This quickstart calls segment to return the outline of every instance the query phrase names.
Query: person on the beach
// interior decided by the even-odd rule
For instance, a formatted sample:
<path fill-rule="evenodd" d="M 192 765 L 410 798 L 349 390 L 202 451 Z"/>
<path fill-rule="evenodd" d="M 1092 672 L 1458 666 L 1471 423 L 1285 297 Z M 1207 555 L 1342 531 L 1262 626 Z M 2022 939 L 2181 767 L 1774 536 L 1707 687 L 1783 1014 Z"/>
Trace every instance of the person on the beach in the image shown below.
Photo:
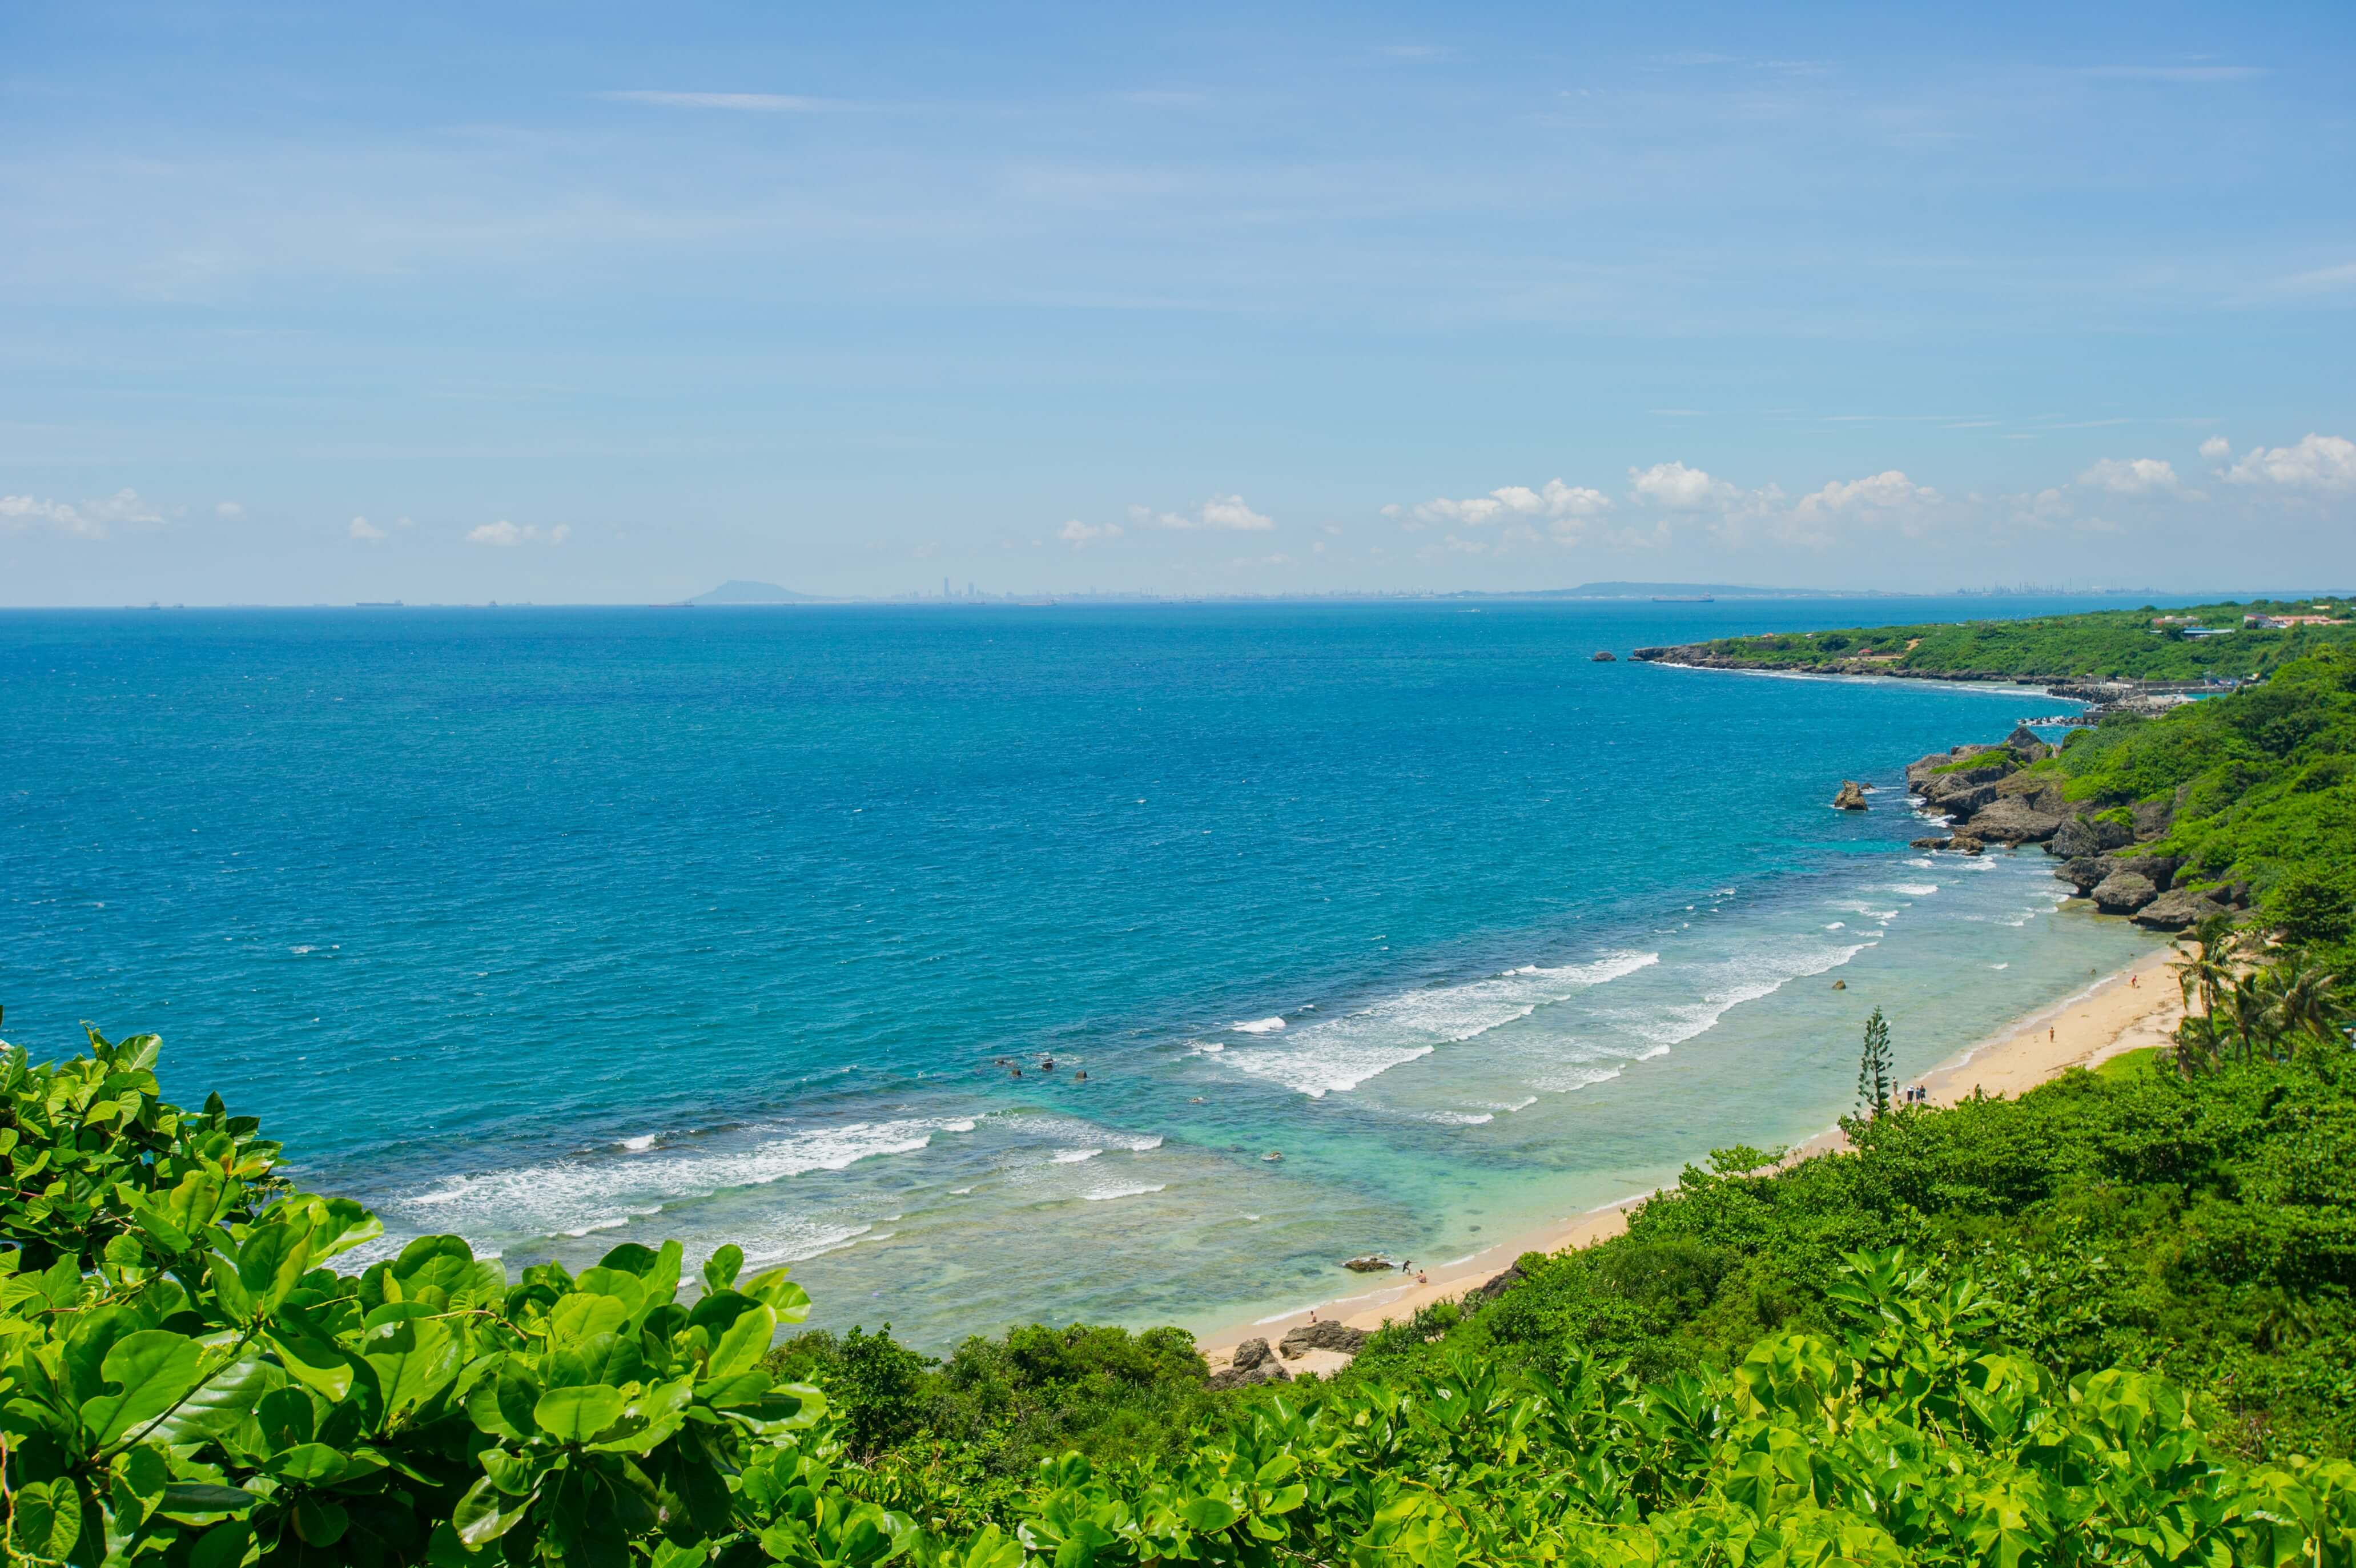
<path fill-rule="evenodd" d="M 1416 1277 L 1419 1285 L 1424 1285 L 1429 1283 L 1428 1276 L 1423 1271 L 1419 1271 Z"/>

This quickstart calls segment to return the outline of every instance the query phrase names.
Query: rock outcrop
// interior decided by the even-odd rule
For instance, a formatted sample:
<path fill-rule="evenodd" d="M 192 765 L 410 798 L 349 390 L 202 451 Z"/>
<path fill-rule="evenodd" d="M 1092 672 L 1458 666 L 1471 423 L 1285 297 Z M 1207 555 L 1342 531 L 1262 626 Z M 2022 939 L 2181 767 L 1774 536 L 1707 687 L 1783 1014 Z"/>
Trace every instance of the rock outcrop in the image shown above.
<path fill-rule="evenodd" d="M 1470 1294 L 1483 1300 L 1493 1300 L 1523 1281 L 1526 1276 L 1517 1263 L 1504 1270 Z"/>
<path fill-rule="evenodd" d="M 1292 1380 L 1265 1337 L 1247 1341 L 1237 1347 L 1228 1367 L 1212 1374 L 1206 1385 L 1215 1390 L 1238 1387 L 1265 1382 Z"/>
<path fill-rule="evenodd" d="M 2134 823 L 2133 837 L 2137 842 L 2150 842 L 2165 836 L 2172 825 L 2177 807 L 2177 800 L 2142 801 L 2135 803 L 2131 809 Z"/>
<path fill-rule="evenodd" d="M 2099 854 L 2124 846 L 2133 841 L 2134 833 L 2122 823 L 2089 818 L 2072 818 L 2046 845 L 2050 853 L 2065 859 Z"/>
<path fill-rule="evenodd" d="M 1591 661 L 1600 662 L 1617 662 L 1616 656 L 1608 650 L 1598 650 L 1590 656 Z"/>
<path fill-rule="evenodd" d="M 1355 1355 L 1369 1336 L 1367 1331 L 1346 1326 L 1338 1321 L 1327 1320 L 1296 1326 L 1284 1336 L 1277 1348 L 1285 1359 L 1299 1359 L 1312 1350 L 1329 1350 Z"/>
<path fill-rule="evenodd" d="M 2114 856 L 2112 863 L 2115 869 L 2142 875 L 2149 879 L 2158 892 L 2169 892 L 2176 874 L 2183 865 L 2182 857 L 2159 855 L 2138 855 L 2135 856 Z"/>
<path fill-rule="evenodd" d="M 1863 788 L 1858 782 L 1844 779 L 1831 804 L 1839 810 L 1861 811 L 1869 809 Z"/>
<path fill-rule="evenodd" d="M 2172 931 L 2184 929 L 2215 915 L 2232 913 L 2231 907 L 2211 897 L 2204 891 L 2177 889 L 2159 895 L 2131 916 L 2135 924 L 2156 929 Z"/>
<path fill-rule="evenodd" d="M 2131 914 L 2152 903 L 2158 897 L 2158 890 L 2150 878 L 2132 871 L 2114 871 L 2094 888 L 2092 896 L 2097 908 L 2106 913 Z"/>
<path fill-rule="evenodd" d="M 2101 856 L 2089 854 L 2072 857 L 2055 870 L 2056 877 L 2072 884 L 2078 897 L 2089 896 L 2114 869 L 2112 863 Z"/>
<path fill-rule="evenodd" d="M 1963 826 L 1971 836 L 1985 841 L 2014 845 L 2028 843 L 2040 843 L 2052 837 L 2067 820 L 2062 815 L 2040 810 L 2029 800 L 2017 796 L 2001 797 L 1973 814 Z"/>
<path fill-rule="evenodd" d="M 1346 1261 L 1343 1265 L 1346 1269 L 1359 1273 L 1394 1272 L 1398 1268 L 1398 1264 L 1378 1254 L 1367 1254 Z"/>

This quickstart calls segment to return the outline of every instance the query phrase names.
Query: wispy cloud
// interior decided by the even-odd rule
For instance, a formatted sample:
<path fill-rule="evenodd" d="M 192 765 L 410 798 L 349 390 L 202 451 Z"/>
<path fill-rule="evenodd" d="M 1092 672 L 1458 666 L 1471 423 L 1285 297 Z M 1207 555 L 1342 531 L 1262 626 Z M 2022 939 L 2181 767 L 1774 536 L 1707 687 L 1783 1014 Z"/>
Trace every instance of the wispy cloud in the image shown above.
<path fill-rule="evenodd" d="M 600 94 L 607 100 L 662 107 L 759 113 L 819 113 L 843 107 L 841 102 L 808 96 L 766 93 L 652 90 L 623 90 Z"/>
<path fill-rule="evenodd" d="M 355 541 L 372 543 L 379 542 L 387 537 L 385 531 L 372 524 L 363 516 L 355 516 L 350 521 L 347 532 L 348 538 Z"/>
<path fill-rule="evenodd" d="M 2113 64 L 2081 68 L 2077 74 L 2093 79 L 2191 83 L 2241 81 L 2256 79 L 2268 74 L 2266 68 L 2244 65 L 2181 65 L 2174 66 Z"/>

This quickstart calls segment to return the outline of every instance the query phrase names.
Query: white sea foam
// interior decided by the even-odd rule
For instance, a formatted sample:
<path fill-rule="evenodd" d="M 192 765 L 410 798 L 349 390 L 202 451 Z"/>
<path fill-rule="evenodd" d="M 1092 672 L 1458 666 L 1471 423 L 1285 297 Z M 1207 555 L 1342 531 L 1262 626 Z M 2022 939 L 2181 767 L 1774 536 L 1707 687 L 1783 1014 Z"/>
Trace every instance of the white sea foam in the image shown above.
<path fill-rule="evenodd" d="M 1926 870 L 1934 869 L 1934 862 L 1928 857 L 1908 858 L 1903 864 L 1911 867 Z"/>
<path fill-rule="evenodd" d="M 1349 1015 L 1311 1023 L 1291 1033 L 1281 1046 L 1237 1048 L 1226 1058 L 1239 1069 L 1314 1098 L 1352 1090 L 1382 1072 L 1430 1054 L 1439 1045 L 1462 1043 L 1551 1004 L 1658 963 L 1657 952 L 1623 951 L 1586 963 L 1551 968 L 1529 965 L 1477 981 L 1452 985 L 1435 985 L 1394 995 Z"/>
<path fill-rule="evenodd" d="M 960 1117 L 912 1119 L 780 1129 L 751 1144 L 635 1153 L 626 1159 L 582 1157 L 452 1177 L 427 1190 L 393 1200 L 395 1214 L 411 1213 L 434 1229 L 456 1227 L 502 1235 L 582 1236 L 659 1212 L 667 1202 L 734 1189 L 755 1187 L 812 1171 L 838 1171 L 864 1159 L 922 1151 L 938 1133 L 970 1133 L 976 1122 Z"/>
<path fill-rule="evenodd" d="M 1188 1041 L 1194 1054 L 1215 1054 L 1222 1052 L 1226 1048 L 1223 1043 L 1200 1041 Z"/>
<path fill-rule="evenodd" d="M 1466 1126 L 1485 1124 L 1494 1120 L 1494 1112 L 1473 1112 L 1443 1110 L 1416 1113 L 1418 1119 L 1443 1125 L 1458 1125 Z"/>
<path fill-rule="evenodd" d="M 1862 891 L 1892 893 L 1909 898 L 1927 897 L 1939 892 L 1939 885 L 1933 883 L 1895 883 L 1867 887 Z"/>
<path fill-rule="evenodd" d="M 1710 1028 L 1732 1007 L 1770 995 L 1793 980 L 1820 974 L 1844 964 L 1870 944 L 1827 946 L 1815 940 L 1798 938 L 1765 943 L 1716 962 L 1695 966 L 1685 993 L 1697 1000 L 1670 1002 L 1654 1007 L 1614 1010 L 1598 1015 L 1659 1047 L 1685 1043 Z"/>
<path fill-rule="evenodd" d="M 1098 1148 L 1060 1150 L 1052 1156 L 1052 1164 L 1074 1164 L 1092 1159 L 1101 1155 L 1104 1151 Z"/>
<path fill-rule="evenodd" d="M 1280 1031 L 1286 1027 L 1285 1020 L 1280 1016 L 1270 1016 L 1262 1019 L 1234 1023 L 1229 1027 L 1237 1032 L 1252 1035 L 1258 1035 Z"/>
<path fill-rule="evenodd" d="M 1162 1192 L 1168 1184 L 1151 1184 L 1094 1191 L 1082 1195 L 1084 1201 L 1098 1202 Z"/>
<path fill-rule="evenodd" d="M 634 1152 L 642 1152 L 652 1147 L 659 1135 L 652 1133 L 626 1138 L 619 1141 L 619 1147 Z"/>

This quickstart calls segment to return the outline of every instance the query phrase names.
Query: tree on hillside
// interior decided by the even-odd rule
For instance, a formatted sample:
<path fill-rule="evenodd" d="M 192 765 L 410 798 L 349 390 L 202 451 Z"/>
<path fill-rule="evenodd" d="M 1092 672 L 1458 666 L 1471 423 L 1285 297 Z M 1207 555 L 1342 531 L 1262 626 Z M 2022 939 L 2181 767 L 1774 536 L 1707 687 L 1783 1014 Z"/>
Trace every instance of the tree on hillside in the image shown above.
<path fill-rule="evenodd" d="M 1888 1025 L 1880 1009 L 1876 1006 L 1865 1025 L 1858 1092 L 1859 1105 L 1869 1115 L 1877 1115 L 1888 1110 L 1894 1080 Z"/>

